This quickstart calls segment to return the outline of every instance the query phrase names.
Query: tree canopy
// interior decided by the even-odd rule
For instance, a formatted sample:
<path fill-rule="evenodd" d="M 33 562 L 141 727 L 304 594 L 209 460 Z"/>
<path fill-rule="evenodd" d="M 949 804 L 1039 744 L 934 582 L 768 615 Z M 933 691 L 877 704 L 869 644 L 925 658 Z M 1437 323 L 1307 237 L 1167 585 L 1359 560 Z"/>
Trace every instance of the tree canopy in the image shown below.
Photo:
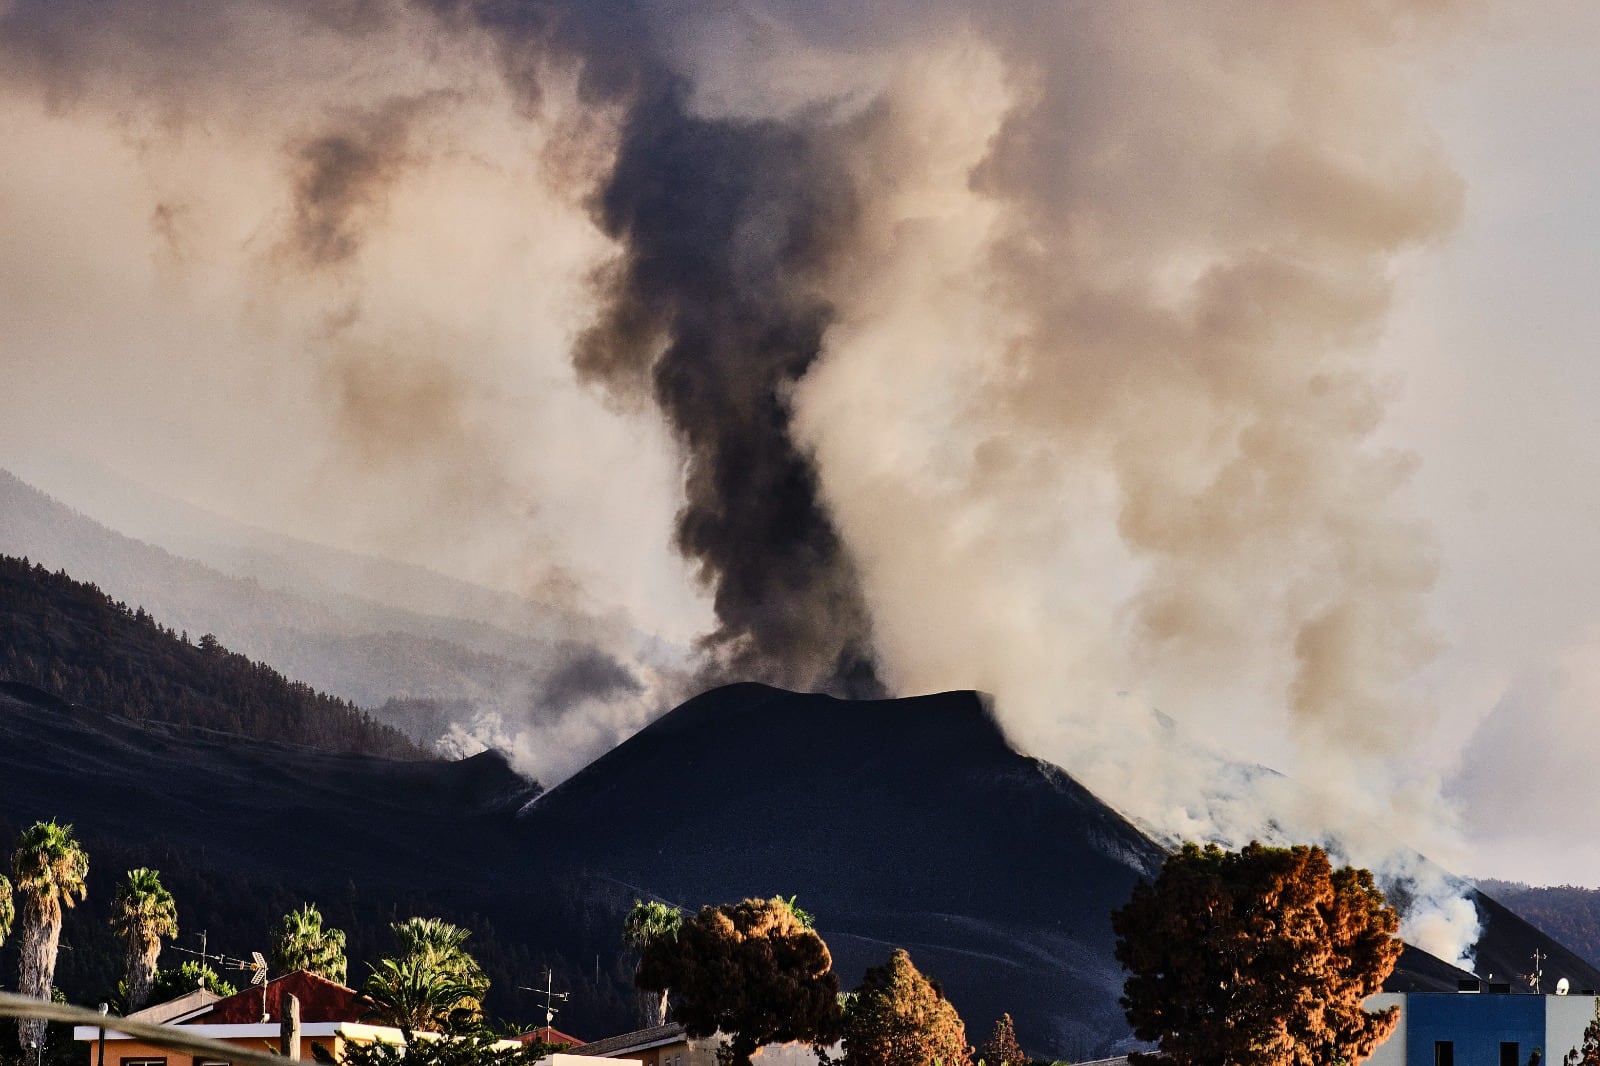
<path fill-rule="evenodd" d="M 273 968 L 281 973 L 293 972 L 304 969 L 332 981 L 343 983 L 347 975 L 346 936 L 342 930 L 325 926 L 318 906 L 308 902 L 300 908 L 286 913 L 274 934 L 271 956 Z"/>
<path fill-rule="evenodd" d="M 637 900 L 624 921 L 623 942 L 642 957 L 649 946 L 659 940 L 675 940 L 683 924 L 683 915 L 677 908 L 658 901 Z M 649 991 L 641 990 L 642 1012 L 646 1026 L 659 1026 L 667 1022 L 670 988 Z"/>
<path fill-rule="evenodd" d="M 151 1002 L 162 1003 L 203 987 L 221 997 L 231 996 L 237 992 L 236 986 L 220 977 L 212 967 L 193 960 L 186 960 L 177 967 L 158 970 L 154 978 Z"/>
<path fill-rule="evenodd" d="M 5 876 L 0 874 L 0 945 L 10 935 L 15 917 L 15 909 L 12 882 Z"/>
<path fill-rule="evenodd" d="M 897 948 L 884 965 L 869 969 L 844 1011 L 843 1042 L 846 1066 L 964 1066 L 971 1061 L 964 1025 L 954 1007 L 944 998 L 940 990 L 917 970 L 906 951 Z"/>
<path fill-rule="evenodd" d="M 1358 1064 L 1395 1028 L 1398 1009 L 1367 1013 L 1361 1001 L 1379 990 L 1399 957 L 1398 916 L 1385 902 L 1368 871 L 1347 866 L 1335 870 L 1320 847 L 1276 848 L 1253 843 L 1238 852 L 1188 844 L 1167 860 L 1154 883 L 1140 883 L 1129 902 L 1112 915 L 1117 957 L 1129 974 L 1121 1002 L 1137 1037 L 1158 1043 L 1160 1055 L 1131 1055 L 1132 1062 L 1181 1066 L 1321 1066 L 1336 1062 Z"/>
<path fill-rule="evenodd" d="M 490 983 L 474 958 L 461 947 L 470 934 L 467 930 L 436 918 L 413 917 L 390 926 L 402 950 L 398 956 L 382 959 L 373 969 L 364 989 L 378 1019 L 403 1030 L 409 1044 L 415 1031 L 462 1031 L 482 1022 L 482 1001 Z"/>
<path fill-rule="evenodd" d="M 51 998 L 64 907 L 68 909 L 87 896 L 88 857 L 73 833 L 73 826 L 41 820 L 22 832 L 12 860 L 16 894 L 21 897 L 23 925 L 19 964 L 18 990 L 21 994 L 44 1000 Z M 41 1019 L 19 1018 L 19 1041 L 24 1045 L 41 1042 L 46 1024 Z"/>
<path fill-rule="evenodd" d="M 129 1012 L 139 1010 L 150 1002 L 162 941 L 178 935 L 176 904 L 171 894 L 161 883 L 158 871 L 143 866 L 129 871 L 115 891 L 110 922 L 111 931 L 124 940 L 126 1007 Z"/>
<path fill-rule="evenodd" d="M 504 1047 L 499 1038 L 487 1031 L 449 1039 L 415 1041 L 401 1047 L 381 1041 L 346 1043 L 340 1058 L 340 1066 L 534 1066 L 551 1051 L 567 1045 L 551 1045 L 536 1041 Z"/>
<path fill-rule="evenodd" d="M 676 938 L 656 939 L 646 948 L 635 980 L 639 988 L 652 991 L 673 990 L 672 1016 L 690 1036 L 704 1038 L 720 1032 L 728 1036 L 727 1059 L 736 1066 L 748 1066 L 752 1053 L 768 1042 L 802 1041 L 823 1047 L 839 1037 L 838 980 L 831 971 L 831 955 L 821 937 L 797 917 L 787 900 L 776 898 L 703 907 L 694 917 L 684 921 Z"/>
<path fill-rule="evenodd" d="M 1013 1020 L 1007 1012 L 995 1025 L 993 1032 L 980 1051 L 980 1059 L 985 1066 L 1026 1066 L 1031 1060 L 1022 1049 L 1017 1041 Z"/>

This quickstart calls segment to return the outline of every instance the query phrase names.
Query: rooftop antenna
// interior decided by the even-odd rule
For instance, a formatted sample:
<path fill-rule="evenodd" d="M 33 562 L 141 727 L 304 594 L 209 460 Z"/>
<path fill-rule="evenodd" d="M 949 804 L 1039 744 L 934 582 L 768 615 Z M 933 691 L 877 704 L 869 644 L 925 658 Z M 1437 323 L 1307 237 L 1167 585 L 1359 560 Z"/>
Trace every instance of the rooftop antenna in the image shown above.
<path fill-rule="evenodd" d="M 236 965 L 239 970 L 250 972 L 250 985 L 260 987 L 262 991 L 262 1024 L 270 1021 L 270 1015 L 267 1009 L 267 997 L 266 986 L 268 982 L 268 975 L 267 964 L 262 954 L 254 950 L 249 961 L 236 960 Z"/>
<path fill-rule="evenodd" d="M 570 993 L 554 993 L 553 988 L 553 972 L 548 966 L 546 970 L 547 980 L 546 987 L 542 989 L 525 986 L 518 986 L 520 990 L 529 991 L 544 997 L 545 1009 L 545 1022 L 546 1028 L 552 1028 L 553 1020 L 559 1009 L 555 1004 L 559 1001 L 565 1001 L 569 999 Z"/>
<path fill-rule="evenodd" d="M 227 963 L 227 957 L 221 954 L 214 956 L 208 954 L 208 933 L 205 929 L 198 934 L 201 941 L 201 947 L 198 952 L 175 945 L 170 945 L 171 949 L 186 954 L 196 956 L 203 967 L 208 967 L 213 959 L 217 964 L 216 969 L 222 969 Z M 201 981 L 201 988 L 205 987 L 203 975 Z"/>
<path fill-rule="evenodd" d="M 1533 962 L 1533 971 L 1529 974 L 1523 975 L 1528 982 L 1533 993 L 1539 994 L 1542 975 L 1542 962 L 1548 960 L 1548 955 L 1542 953 L 1536 948 L 1532 956 Z"/>

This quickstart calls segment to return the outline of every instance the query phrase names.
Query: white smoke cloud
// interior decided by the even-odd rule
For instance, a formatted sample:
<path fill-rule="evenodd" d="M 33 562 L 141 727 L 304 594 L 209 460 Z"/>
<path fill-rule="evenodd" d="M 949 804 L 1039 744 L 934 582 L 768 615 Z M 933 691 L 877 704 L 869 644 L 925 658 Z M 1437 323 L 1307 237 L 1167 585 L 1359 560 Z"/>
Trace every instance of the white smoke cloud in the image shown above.
<path fill-rule="evenodd" d="M 1455 829 L 1431 779 L 1413 780 L 1406 757 L 1429 737 L 1437 713 L 1419 675 L 1439 646 L 1426 612 L 1436 567 L 1430 536 L 1396 502 L 1414 461 L 1374 443 L 1392 385 L 1368 357 L 1388 311 L 1395 258 L 1447 232 L 1460 210 L 1460 184 L 1407 102 L 1406 56 L 1444 17 L 1401 5 L 923 5 L 893 13 L 774 3 L 649 8 L 698 114 L 741 122 L 812 122 L 861 201 L 820 284 L 836 312 L 821 358 L 790 396 L 798 439 L 815 461 L 826 506 L 861 577 L 881 672 L 893 690 L 986 689 L 1019 746 L 1064 765 L 1119 808 L 1166 837 L 1336 839 L 1353 860 L 1383 866 L 1398 839 L 1447 861 Z M 65 51 L 14 45 L 0 134 L 23 160 L 67 160 L 0 171 L 0 285 L 27 314 L 0 312 L 0 342 L 15 382 L 4 407 L 10 447 L 51 436 L 106 453 L 234 513 L 592 611 L 616 608 L 679 641 L 710 628 L 707 607 L 668 547 L 682 470 L 662 431 L 576 385 L 567 359 L 594 308 L 593 274 L 614 252 L 587 210 L 619 133 L 560 58 L 396 6 L 219 5 L 173 38 L 108 17 L 79 19 Z M 449 732 L 459 751 L 493 743 L 551 780 L 638 727 L 677 689 L 673 668 L 644 664 L 642 689 L 530 716 L 539 693 L 514 693 Z M 1409 867 L 1393 874 L 1422 886 L 1412 928 L 1452 958 L 1471 940 L 1471 917 Z M 1298 788 L 1196 753 L 1210 747 L 1288 771 Z M 537 67 L 540 93 L 500 74 Z"/>

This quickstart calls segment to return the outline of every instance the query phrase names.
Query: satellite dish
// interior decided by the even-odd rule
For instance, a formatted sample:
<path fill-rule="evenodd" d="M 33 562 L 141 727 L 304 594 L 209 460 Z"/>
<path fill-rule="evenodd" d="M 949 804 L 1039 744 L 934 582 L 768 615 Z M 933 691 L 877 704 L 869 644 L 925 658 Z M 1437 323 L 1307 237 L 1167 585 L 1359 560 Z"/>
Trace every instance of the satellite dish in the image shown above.
<path fill-rule="evenodd" d="M 1556 987 L 1555 994 L 1559 996 L 1564 996 L 1568 994 L 1570 989 L 1570 984 L 1568 979 L 1564 977 L 1558 980 Z"/>

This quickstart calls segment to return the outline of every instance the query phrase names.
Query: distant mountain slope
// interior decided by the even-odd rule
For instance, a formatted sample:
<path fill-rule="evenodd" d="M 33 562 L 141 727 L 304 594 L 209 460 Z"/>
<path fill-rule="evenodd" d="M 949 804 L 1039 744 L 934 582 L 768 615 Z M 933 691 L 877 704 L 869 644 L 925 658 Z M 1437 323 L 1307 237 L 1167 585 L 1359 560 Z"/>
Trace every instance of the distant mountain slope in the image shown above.
<path fill-rule="evenodd" d="M 135 721 L 193 726 L 260 740 L 287 741 L 331 751 L 375 753 L 406 758 L 426 758 L 426 753 L 395 728 L 374 721 L 353 704 L 321 693 L 227 649 L 207 633 L 196 643 L 162 626 L 147 612 L 113 600 L 95 587 L 10 556 L 0 555 L 0 681 L 25 684 L 70 702 L 112 709 Z"/>
<path fill-rule="evenodd" d="M 575 660 L 606 654 L 580 639 L 531 633 L 541 625 L 526 603 L 525 630 L 508 630 L 460 617 L 432 616 L 358 598 L 301 572 L 297 593 L 228 575 L 146 543 L 120 535 L 0 470 L 0 550 L 65 571 L 191 635 L 213 632 L 225 645 L 316 687 L 372 709 L 426 744 L 435 741 L 449 724 L 439 708 L 455 708 L 464 715 L 485 707 L 522 718 L 540 708 L 538 695 L 548 677 Z M 517 614 L 505 597 L 477 589 L 490 603 L 474 603 L 471 587 L 413 569 L 300 545 L 309 560 L 305 568 L 332 576 L 344 565 L 356 572 L 364 565 L 382 570 L 384 587 L 417 581 L 419 599 L 455 597 L 466 606 L 496 606 L 507 618 Z M 267 566 L 275 557 L 252 548 L 239 550 Z"/>
<path fill-rule="evenodd" d="M 1600 890 L 1570 885 L 1536 887 L 1524 883 L 1485 879 L 1477 885 L 1534 926 L 1579 952 L 1588 961 L 1600 967 Z"/>
<path fill-rule="evenodd" d="M 36 458 L 28 471 L 12 470 L 33 486 L 46 486 L 50 495 L 121 533 L 198 562 L 228 576 L 254 580 L 267 588 L 299 595 L 338 596 L 435 620 L 485 625 L 485 632 L 451 629 L 434 635 L 480 650 L 507 653 L 531 640 L 554 643 L 580 635 L 591 621 L 574 612 L 470 584 L 421 567 L 326 546 L 256 528 L 162 494 L 90 463 L 60 455 Z M 515 637 L 515 644 L 496 648 L 493 639 Z M 0 477 L 0 500 L 7 490 Z"/>

